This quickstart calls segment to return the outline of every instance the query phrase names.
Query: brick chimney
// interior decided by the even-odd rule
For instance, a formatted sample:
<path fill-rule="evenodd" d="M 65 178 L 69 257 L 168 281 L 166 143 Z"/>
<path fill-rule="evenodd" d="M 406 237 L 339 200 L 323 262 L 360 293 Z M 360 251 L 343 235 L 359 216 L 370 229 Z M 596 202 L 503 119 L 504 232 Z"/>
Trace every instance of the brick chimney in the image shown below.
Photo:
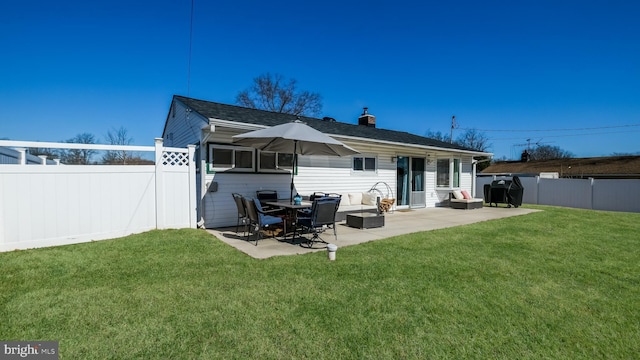
<path fill-rule="evenodd" d="M 374 115 L 368 114 L 368 108 L 364 106 L 362 115 L 358 118 L 358 125 L 361 125 L 371 127 L 376 127 L 376 119 Z"/>

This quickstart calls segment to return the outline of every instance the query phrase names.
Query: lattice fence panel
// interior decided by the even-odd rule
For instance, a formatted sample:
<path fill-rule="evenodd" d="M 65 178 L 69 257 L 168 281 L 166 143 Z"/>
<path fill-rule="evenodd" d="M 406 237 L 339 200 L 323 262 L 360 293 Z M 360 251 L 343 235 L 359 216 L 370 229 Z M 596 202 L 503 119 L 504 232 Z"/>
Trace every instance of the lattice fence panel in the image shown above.
<path fill-rule="evenodd" d="M 177 167 L 188 166 L 189 159 L 188 158 L 188 154 L 184 153 L 172 152 L 163 152 L 162 159 L 162 164 L 165 166 L 173 166 Z"/>

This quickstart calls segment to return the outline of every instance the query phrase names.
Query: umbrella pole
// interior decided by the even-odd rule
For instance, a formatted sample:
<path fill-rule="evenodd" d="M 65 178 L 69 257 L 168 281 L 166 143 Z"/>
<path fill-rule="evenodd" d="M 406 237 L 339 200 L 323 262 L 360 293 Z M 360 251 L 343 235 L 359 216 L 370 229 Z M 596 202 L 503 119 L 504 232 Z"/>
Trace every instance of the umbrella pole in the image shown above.
<path fill-rule="evenodd" d="M 296 167 L 296 158 L 297 144 L 297 140 L 295 140 L 294 143 L 294 147 L 292 165 L 292 172 L 290 188 L 290 204 L 293 204 L 293 194 L 294 182 L 294 178 Z"/>

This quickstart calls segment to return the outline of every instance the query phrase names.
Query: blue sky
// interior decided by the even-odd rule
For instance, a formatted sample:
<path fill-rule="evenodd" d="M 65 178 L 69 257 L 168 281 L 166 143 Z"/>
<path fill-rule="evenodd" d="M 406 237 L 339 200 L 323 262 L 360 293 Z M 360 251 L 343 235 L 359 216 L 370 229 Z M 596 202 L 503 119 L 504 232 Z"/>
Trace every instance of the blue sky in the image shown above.
<path fill-rule="evenodd" d="M 323 115 L 354 124 L 365 105 L 377 118 L 377 126 L 424 135 L 429 131 L 449 133 L 452 114 L 460 127 L 454 131 L 454 137 L 470 127 L 481 130 L 488 138 L 496 158 L 517 158 L 527 141 L 560 147 L 580 157 L 640 152 L 640 2 L 632 1 L 392 1 L 194 1 L 190 82 L 188 77 L 191 0 L 169 1 L 3 1 L 0 18 L 0 139 L 60 141 L 84 132 L 93 133 L 102 143 L 108 130 L 125 126 L 136 145 L 150 145 L 161 133 L 173 94 L 232 104 L 238 92 L 249 87 L 256 76 L 271 71 L 297 80 L 299 88 L 323 95 Z"/>

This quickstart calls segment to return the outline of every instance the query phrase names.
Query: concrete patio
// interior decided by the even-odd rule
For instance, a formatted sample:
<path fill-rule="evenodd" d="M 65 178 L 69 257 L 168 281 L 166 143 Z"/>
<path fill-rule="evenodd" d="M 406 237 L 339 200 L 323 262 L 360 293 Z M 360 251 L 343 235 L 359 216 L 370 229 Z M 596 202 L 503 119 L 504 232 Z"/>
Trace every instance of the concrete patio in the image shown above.
<path fill-rule="evenodd" d="M 340 248 L 399 235 L 469 224 L 485 221 L 528 214 L 539 210 L 521 208 L 491 207 L 484 207 L 480 209 L 462 210 L 442 207 L 393 212 L 385 215 L 385 226 L 380 228 L 364 229 L 351 228 L 343 222 L 337 224 L 338 240 L 335 239 L 331 230 L 326 231 L 322 236 L 325 241 L 335 244 Z M 259 241 L 257 247 L 254 241 L 250 242 L 246 241 L 241 232 L 236 235 L 235 226 L 231 228 L 211 229 L 206 230 L 222 241 L 254 258 L 262 259 L 277 256 L 301 254 L 317 251 L 327 251 L 320 244 L 316 244 L 317 248 L 311 249 L 300 246 L 300 237 L 293 242 L 290 236 L 285 242 L 280 238 L 265 238 Z"/>

